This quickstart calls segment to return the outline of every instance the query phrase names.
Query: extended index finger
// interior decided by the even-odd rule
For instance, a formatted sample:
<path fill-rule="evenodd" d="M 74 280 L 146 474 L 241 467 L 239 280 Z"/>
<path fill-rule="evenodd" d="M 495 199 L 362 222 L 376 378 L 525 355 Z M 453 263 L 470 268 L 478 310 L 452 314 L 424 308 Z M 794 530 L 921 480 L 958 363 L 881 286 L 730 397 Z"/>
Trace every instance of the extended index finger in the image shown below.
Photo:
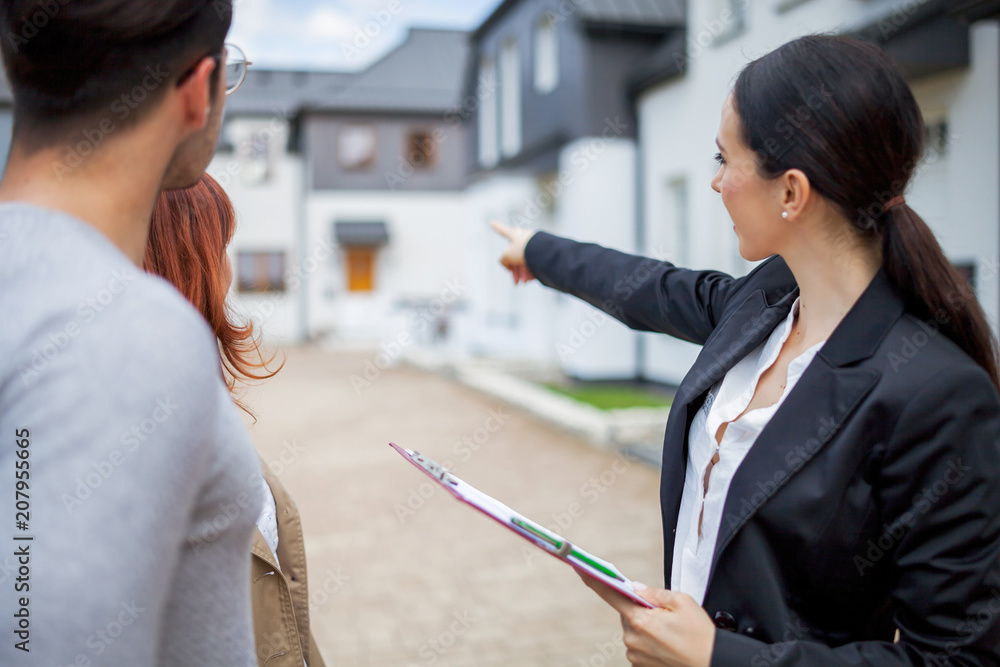
<path fill-rule="evenodd" d="M 505 225 L 500 222 L 496 220 L 491 220 L 490 225 L 497 233 L 511 241 L 513 240 L 513 230 L 509 226 Z"/>

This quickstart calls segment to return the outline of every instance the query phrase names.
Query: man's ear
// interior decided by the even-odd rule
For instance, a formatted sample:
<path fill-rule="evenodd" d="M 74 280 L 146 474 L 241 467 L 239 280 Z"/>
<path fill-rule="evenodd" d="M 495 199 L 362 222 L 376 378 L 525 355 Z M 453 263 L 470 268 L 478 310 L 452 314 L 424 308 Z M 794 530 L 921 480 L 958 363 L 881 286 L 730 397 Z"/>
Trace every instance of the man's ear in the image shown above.
<path fill-rule="evenodd" d="M 192 73 L 177 85 L 177 93 L 180 97 L 180 102 L 183 115 L 183 121 L 186 127 L 193 130 L 203 129 L 207 125 L 212 103 L 212 84 L 215 71 L 219 64 L 213 57 L 207 57 L 200 61 Z"/>
<path fill-rule="evenodd" d="M 810 198 L 811 192 L 811 184 L 808 177 L 804 172 L 798 169 L 789 169 L 779 178 L 781 205 L 782 209 L 788 212 L 788 221 L 795 221 L 805 209 Z"/>

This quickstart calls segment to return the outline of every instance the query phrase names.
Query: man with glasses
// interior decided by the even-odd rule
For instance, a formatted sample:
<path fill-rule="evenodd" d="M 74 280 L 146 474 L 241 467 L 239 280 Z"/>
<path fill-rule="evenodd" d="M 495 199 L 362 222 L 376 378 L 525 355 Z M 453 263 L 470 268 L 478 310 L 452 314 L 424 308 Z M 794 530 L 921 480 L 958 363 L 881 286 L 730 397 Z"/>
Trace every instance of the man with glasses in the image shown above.
<path fill-rule="evenodd" d="M 218 346 L 204 321 L 172 287 L 140 270 L 157 192 L 197 183 L 217 146 L 226 94 L 236 89 L 245 74 L 246 58 L 223 43 L 231 22 L 232 0 L 0 0 L 0 48 L 15 100 L 13 142 L 0 193 L 0 491 L 6 513 L 0 520 L 0 665 L 34 665 L 255 665 L 248 584 L 251 534 L 261 506 L 259 461 L 219 374 Z"/>

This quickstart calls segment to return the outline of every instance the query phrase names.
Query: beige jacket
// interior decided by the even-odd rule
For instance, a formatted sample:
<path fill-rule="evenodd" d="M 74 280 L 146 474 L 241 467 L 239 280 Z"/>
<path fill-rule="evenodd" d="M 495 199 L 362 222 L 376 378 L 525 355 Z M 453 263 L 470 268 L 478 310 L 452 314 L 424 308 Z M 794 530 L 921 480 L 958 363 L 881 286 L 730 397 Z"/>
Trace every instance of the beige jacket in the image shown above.
<path fill-rule="evenodd" d="M 260 461 L 264 476 L 274 496 L 277 512 L 278 547 L 277 559 L 281 566 L 280 570 L 267 543 L 259 530 L 255 530 L 252 547 L 251 588 L 252 607 L 258 662 L 261 667 L 326 667 L 310 631 L 306 562 L 300 517 L 297 508 L 283 486 L 264 461 Z"/>

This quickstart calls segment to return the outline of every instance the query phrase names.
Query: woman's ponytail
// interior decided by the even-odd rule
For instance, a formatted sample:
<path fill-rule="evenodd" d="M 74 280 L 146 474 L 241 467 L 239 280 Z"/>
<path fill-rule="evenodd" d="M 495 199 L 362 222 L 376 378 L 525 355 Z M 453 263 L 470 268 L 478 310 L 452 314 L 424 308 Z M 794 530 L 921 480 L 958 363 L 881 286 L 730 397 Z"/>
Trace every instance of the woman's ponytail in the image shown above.
<path fill-rule="evenodd" d="M 907 311 L 943 333 L 985 369 L 1000 393 L 997 359 L 997 343 L 981 307 L 970 285 L 946 257 L 933 233 L 919 215 L 906 204 L 892 207 L 885 214 L 887 218 L 883 234 L 883 269 L 904 301 Z"/>

